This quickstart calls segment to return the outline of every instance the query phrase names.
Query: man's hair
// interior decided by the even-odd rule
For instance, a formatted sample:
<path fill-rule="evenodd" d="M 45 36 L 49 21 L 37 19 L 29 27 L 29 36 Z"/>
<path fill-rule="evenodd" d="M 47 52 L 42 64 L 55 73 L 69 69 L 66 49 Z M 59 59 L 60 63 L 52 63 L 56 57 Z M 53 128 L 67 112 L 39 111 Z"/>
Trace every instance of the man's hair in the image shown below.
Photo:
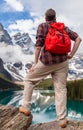
<path fill-rule="evenodd" d="M 49 21 L 56 20 L 56 14 L 55 10 L 51 9 L 48 9 L 45 13 L 45 18 Z"/>

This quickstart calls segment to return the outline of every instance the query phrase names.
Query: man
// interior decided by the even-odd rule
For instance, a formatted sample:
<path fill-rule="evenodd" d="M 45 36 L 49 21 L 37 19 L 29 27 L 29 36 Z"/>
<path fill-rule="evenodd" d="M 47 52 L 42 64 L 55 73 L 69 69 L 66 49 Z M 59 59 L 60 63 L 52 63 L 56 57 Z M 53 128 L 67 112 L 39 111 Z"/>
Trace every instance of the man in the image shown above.
<path fill-rule="evenodd" d="M 48 9 L 45 14 L 45 18 L 46 22 L 45 23 L 41 23 L 38 27 L 36 38 L 36 42 L 35 59 L 34 64 L 30 70 L 30 71 L 27 75 L 24 82 L 24 87 L 23 104 L 19 109 L 19 111 L 25 114 L 25 115 L 29 115 L 30 113 L 30 109 L 32 94 L 34 88 L 37 83 L 38 85 L 38 82 L 50 74 L 51 74 L 53 80 L 55 93 L 55 101 L 56 107 L 57 119 L 59 123 L 59 124 L 62 128 L 67 126 L 68 121 L 66 117 L 66 110 L 67 92 L 66 85 L 68 69 L 68 59 L 70 59 L 73 57 L 77 50 L 80 44 L 81 40 L 81 39 L 78 35 L 78 34 L 74 32 L 67 27 L 64 28 L 64 29 L 68 34 L 70 38 L 70 39 L 74 41 L 74 45 L 70 53 L 71 54 L 57 54 L 51 53 L 45 49 L 45 38 L 49 28 L 50 28 L 50 23 L 55 22 L 56 22 L 56 14 L 55 10 L 51 9 Z"/>

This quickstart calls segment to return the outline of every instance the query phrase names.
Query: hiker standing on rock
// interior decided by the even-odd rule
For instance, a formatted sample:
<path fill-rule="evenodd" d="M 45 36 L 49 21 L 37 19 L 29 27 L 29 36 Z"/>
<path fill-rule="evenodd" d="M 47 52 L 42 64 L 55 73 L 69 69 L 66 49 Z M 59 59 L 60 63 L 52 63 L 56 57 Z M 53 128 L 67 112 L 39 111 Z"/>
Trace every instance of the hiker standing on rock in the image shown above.
<path fill-rule="evenodd" d="M 45 14 L 45 18 L 46 22 L 44 23 L 42 23 L 38 26 L 36 38 L 36 42 L 35 57 L 34 64 L 27 75 L 24 81 L 24 88 L 23 99 L 23 103 L 21 107 L 20 106 L 19 111 L 25 114 L 25 115 L 29 115 L 30 113 L 31 100 L 34 87 L 38 84 L 40 80 L 41 80 L 50 74 L 51 74 L 53 80 L 55 95 L 55 100 L 56 108 L 57 120 L 59 124 L 62 128 L 67 126 L 68 121 L 66 117 L 66 110 L 67 94 L 67 90 L 66 85 L 68 70 L 68 59 L 71 59 L 75 54 L 80 44 L 81 40 L 81 39 L 78 34 L 70 29 L 62 23 L 56 22 L 56 14 L 55 10 L 51 9 L 48 9 Z M 56 46 L 53 43 L 53 38 L 55 43 L 55 44 L 60 43 L 60 49 L 59 51 L 59 47 L 55 47 Z M 74 43 L 72 44 L 74 44 L 72 49 L 70 52 L 71 43 L 71 39 Z M 53 46 L 52 49 L 50 45 L 53 45 L 54 47 Z M 51 38 L 52 33 L 53 33 L 53 37 Z M 48 35 L 48 33 L 50 29 L 50 33 Z M 66 49 L 64 49 L 66 44 Z M 50 47 L 51 49 L 51 51 L 50 52 Z M 54 50 L 53 48 L 54 48 L 56 49 Z M 56 53 L 55 51 L 56 50 Z"/>

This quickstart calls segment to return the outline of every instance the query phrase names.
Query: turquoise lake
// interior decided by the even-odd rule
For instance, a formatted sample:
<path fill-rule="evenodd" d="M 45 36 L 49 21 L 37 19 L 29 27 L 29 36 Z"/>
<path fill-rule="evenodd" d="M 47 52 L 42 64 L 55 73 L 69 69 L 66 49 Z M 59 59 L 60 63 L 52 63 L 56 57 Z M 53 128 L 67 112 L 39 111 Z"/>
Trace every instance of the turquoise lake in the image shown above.
<path fill-rule="evenodd" d="M 40 90 L 36 90 L 33 92 L 32 101 L 31 111 L 33 115 L 33 124 L 52 121 L 56 119 L 56 106 L 54 102 L 54 96 L 49 96 L 49 93 L 53 92 L 52 93 L 54 92 L 50 90 L 38 91 Z M 23 94 L 22 96 L 23 91 L 3 91 L 5 92 L 0 92 L 0 104 L 8 105 L 12 105 L 18 107 L 21 105 L 22 101 L 22 98 Z M 78 101 L 68 100 L 67 103 L 67 115 L 69 119 L 74 120 L 83 120 L 83 101 Z M 42 93 L 46 93 L 48 96 L 43 95 Z"/>

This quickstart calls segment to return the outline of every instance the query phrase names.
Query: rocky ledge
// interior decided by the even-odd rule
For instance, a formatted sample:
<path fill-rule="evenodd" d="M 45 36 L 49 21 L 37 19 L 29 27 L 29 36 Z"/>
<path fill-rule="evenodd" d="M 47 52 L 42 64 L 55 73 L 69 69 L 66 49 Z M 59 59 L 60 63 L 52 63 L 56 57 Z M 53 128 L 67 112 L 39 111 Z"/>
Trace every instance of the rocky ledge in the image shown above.
<path fill-rule="evenodd" d="M 0 105 L 0 130 L 27 130 L 27 129 L 30 125 L 32 121 L 32 116 L 25 116 L 24 114 L 20 113 L 19 112 L 18 108 L 12 106 L 8 106 Z"/>
<path fill-rule="evenodd" d="M 0 130 L 83 130 L 83 120 L 82 122 L 80 121 L 69 121 L 69 122 L 67 127 L 63 129 L 64 128 L 60 128 L 57 122 L 58 121 L 55 121 L 47 123 L 41 123 L 33 125 L 31 125 L 32 119 L 32 115 L 28 116 L 23 115 L 25 114 L 19 113 L 19 112 L 18 108 L 12 106 L 8 106 L 0 105 Z"/>

